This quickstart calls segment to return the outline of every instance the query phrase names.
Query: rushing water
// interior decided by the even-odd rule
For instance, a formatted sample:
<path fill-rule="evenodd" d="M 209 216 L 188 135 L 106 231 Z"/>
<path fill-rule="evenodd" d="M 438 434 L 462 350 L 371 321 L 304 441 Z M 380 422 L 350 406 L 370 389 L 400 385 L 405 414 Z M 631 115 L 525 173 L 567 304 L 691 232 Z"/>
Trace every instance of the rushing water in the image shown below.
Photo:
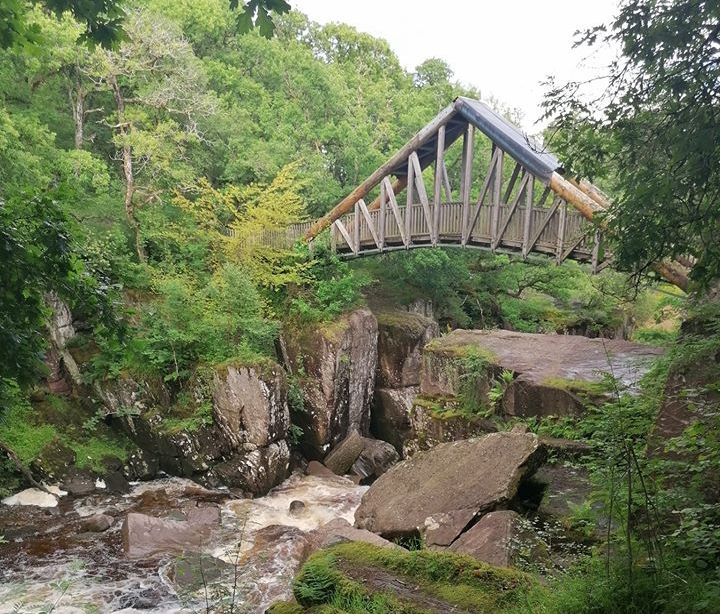
<path fill-rule="evenodd" d="M 64 496 L 56 508 L 0 506 L 0 535 L 5 534 L 7 543 L 0 545 L 0 614 L 52 612 L 56 614 L 152 612 L 158 614 L 176 614 L 189 612 L 222 611 L 222 604 L 234 603 L 234 612 L 264 612 L 272 602 L 289 597 L 291 580 L 310 548 L 307 533 L 334 519 L 343 518 L 351 522 L 365 488 L 343 478 L 324 478 L 295 474 L 266 496 L 255 499 L 233 499 L 229 493 L 204 491 L 188 480 L 171 477 L 134 485 L 129 495 L 95 495 L 74 500 Z M 221 523 L 199 553 L 182 558 L 176 553 L 142 560 L 129 560 L 123 552 L 121 532 L 122 519 L 129 510 L 155 516 L 171 516 L 198 502 L 221 505 Z M 103 512 L 116 518 L 112 527 L 103 533 L 84 533 L 84 518 Z M 296 510 L 290 511 L 292 501 L 301 501 L 304 505 L 295 504 Z"/>

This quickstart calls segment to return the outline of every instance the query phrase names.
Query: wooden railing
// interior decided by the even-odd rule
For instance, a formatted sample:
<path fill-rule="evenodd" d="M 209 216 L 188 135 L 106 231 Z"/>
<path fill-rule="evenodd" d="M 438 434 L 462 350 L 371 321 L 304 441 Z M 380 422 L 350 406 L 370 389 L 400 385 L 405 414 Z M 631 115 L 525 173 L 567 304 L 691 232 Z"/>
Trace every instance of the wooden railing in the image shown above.
<path fill-rule="evenodd" d="M 482 249 L 519 252 L 525 256 L 532 252 L 550 255 L 560 262 L 568 258 L 583 261 L 592 261 L 597 266 L 598 238 L 592 226 L 578 212 L 562 201 L 551 207 L 533 207 L 527 220 L 525 207 L 499 206 L 497 230 L 493 232 L 493 210 L 489 207 L 481 207 L 472 231 L 465 242 L 465 246 Z M 332 244 L 338 253 L 354 256 L 393 250 L 426 247 L 432 244 L 463 245 L 463 204 L 458 202 L 440 204 L 438 213 L 436 241 L 434 241 L 423 206 L 419 204 L 398 207 L 399 216 L 393 211 L 374 210 L 347 214 L 332 224 Z"/>

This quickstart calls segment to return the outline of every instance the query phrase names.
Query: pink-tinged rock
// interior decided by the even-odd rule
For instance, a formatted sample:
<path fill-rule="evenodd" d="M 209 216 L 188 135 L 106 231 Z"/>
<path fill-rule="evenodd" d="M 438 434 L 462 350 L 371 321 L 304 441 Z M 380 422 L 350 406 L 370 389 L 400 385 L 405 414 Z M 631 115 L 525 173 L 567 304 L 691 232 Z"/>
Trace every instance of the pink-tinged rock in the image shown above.
<path fill-rule="evenodd" d="M 125 554 L 131 558 L 144 558 L 156 556 L 168 552 L 199 551 L 208 540 L 212 532 L 220 523 L 220 510 L 216 507 L 192 508 L 187 514 L 187 520 L 177 520 L 153 517 L 138 513 L 128 513 L 123 523 L 122 530 L 123 546 Z"/>

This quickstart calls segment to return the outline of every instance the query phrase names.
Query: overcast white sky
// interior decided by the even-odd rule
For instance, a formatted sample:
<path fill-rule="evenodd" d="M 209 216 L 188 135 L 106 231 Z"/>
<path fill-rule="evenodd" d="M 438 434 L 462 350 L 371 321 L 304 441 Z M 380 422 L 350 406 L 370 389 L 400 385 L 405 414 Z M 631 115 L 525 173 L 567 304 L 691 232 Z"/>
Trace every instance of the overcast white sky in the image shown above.
<path fill-rule="evenodd" d="M 291 0 L 291 5 L 319 23 L 342 22 L 388 41 L 406 69 L 411 70 L 428 57 L 438 57 L 447 61 L 453 70 L 457 80 L 478 87 L 484 96 L 492 94 L 509 106 L 519 108 L 523 114 L 523 128 L 536 133 L 540 126 L 533 123 L 541 116 L 540 103 L 544 92 L 540 82 L 552 74 L 562 81 L 590 76 L 593 70 L 607 63 L 611 51 L 587 58 L 587 50 L 571 50 L 575 30 L 609 22 L 614 15 L 618 0 L 554 0 L 546 1 L 520 0 L 338 0 Z"/>

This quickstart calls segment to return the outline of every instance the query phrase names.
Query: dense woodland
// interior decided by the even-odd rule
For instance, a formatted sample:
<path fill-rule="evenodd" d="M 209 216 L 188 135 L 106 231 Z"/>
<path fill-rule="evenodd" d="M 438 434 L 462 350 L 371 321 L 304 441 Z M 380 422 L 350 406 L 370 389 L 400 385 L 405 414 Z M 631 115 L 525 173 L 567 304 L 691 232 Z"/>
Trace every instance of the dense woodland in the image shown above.
<path fill-rule="evenodd" d="M 311 253 L 305 245 L 279 250 L 251 243 L 255 233 L 322 216 L 457 95 L 483 98 L 512 121 L 517 112 L 487 92 L 457 83 L 444 60 L 432 57 L 408 73 L 387 43 L 342 24 L 320 25 L 268 2 L 274 29 L 261 17 L 253 30 L 242 12 L 226 0 L 128 0 L 108 5 L 109 22 L 93 30 L 82 13 L 52 12 L 65 4 L 9 2 L 17 27 L 0 31 L 0 442 L 8 454 L 0 459 L 0 493 L 20 488 L 24 480 L 16 465 L 28 466 L 47 442 L 57 437 L 93 457 L 106 450 L 122 455 L 126 443 L 90 413 L 68 427 L 38 418 L 36 390 L 44 375 L 49 297 L 56 295 L 69 305 L 92 359 L 83 375 L 89 385 L 128 373 L 161 378 L 181 399 L 186 386 L 204 367 L 232 359 L 257 360 L 275 356 L 275 341 L 284 327 L 326 323 L 363 302 L 408 304 L 417 298 L 431 300 L 442 328 L 489 328 L 627 338 L 673 348 L 651 373 L 640 398 L 621 396 L 585 421 L 535 424 L 541 432 L 594 439 L 602 453 L 591 463 L 598 485 L 596 500 L 624 509 L 611 537 L 585 565 L 557 581 L 551 592 L 539 589 L 527 597 L 527 612 L 716 611 L 720 599 L 720 519 L 717 506 L 718 438 L 717 367 L 686 394 L 698 396 L 701 419 L 676 443 L 674 459 L 648 459 L 644 452 L 669 371 L 716 359 L 720 346 L 720 313 L 712 299 L 720 271 L 718 176 L 720 10 L 715 2 L 622 2 L 617 23 L 584 34 L 583 44 L 600 44 L 605 36 L 619 42 L 623 52 L 602 101 L 583 98 L 581 84 L 548 84 L 547 113 L 554 120 L 544 137 L 576 174 L 596 181 L 618 204 L 610 224 L 618 268 L 594 277 L 580 264 L 514 260 L 508 256 L 460 250 L 419 250 L 355 262 L 340 262 L 322 236 Z M 694 263 L 689 296 L 647 273 L 650 262 L 678 257 Z M 175 419 L 186 426 L 209 418 L 204 409 L 195 414 L 179 411 Z M 45 402 L 56 415 L 65 411 L 62 401 Z M 475 152 L 479 164 L 490 157 L 489 147 Z M 690 321 L 678 338 L 681 318 Z"/>

